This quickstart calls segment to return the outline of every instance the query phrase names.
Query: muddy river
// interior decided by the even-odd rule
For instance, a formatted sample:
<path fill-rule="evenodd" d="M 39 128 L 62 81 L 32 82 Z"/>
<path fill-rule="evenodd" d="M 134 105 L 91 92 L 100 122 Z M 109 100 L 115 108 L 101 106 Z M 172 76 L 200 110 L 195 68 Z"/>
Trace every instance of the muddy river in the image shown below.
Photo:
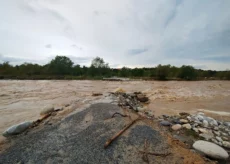
<path fill-rule="evenodd" d="M 62 106 L 73 103 L 75 108 L 81 107 L 101 97 L 93 97 L 91 93 L 102 93 L 105 95 L 117 88 L 121 88 L 127 92 L 140 91 L 146 93 L 150 100 L 148 107 L 150 109 L 154 112 L 156 116 L 163 114 L 169 114 L 167 115 L 177 114 L 180 112 L 186 112 L 193 113 L 198 111 L 202 111 L 208 115 L 221 120 L 230 120 L 230 81 L 198 81 L 194 82 L 174 81 L 168 81 L 164 82 L 156 81 L 127 81 L 123 82 L 103 81 L 91 81 L 87 80 L 81 81 L 57 81 L 53 80 L 49 81 L 27 81 L 3 80 L 0 83 L 0 134 L 8 127 L 23 121 L 32 120 L 32 121 L 38 119 L 40 111 L 47 105 Z M 4 138 L 0 137 L 0 142 Z"/>

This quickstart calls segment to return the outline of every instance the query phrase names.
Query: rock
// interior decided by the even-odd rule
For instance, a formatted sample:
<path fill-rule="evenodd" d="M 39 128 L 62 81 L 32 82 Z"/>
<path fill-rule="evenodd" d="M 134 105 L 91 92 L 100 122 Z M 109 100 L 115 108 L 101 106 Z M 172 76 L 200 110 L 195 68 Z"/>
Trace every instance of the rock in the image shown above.
<path fill-rule="evenodd" d="M 125 89 L 124 91 L 122 88 L 118 88 L 114 90 L 114 93 L 125 93 Z"/>
<path fill-rule="evenodd" d="M 228 137 L 223 137 L 221 138 L 225 141 L 228 141 L 229 140 Z"/>
<path fill-rule="evenodd" d="M 187 119 L 190 121 L 193 119 L 189 116 L 187 116 Z"/>
<path fill-rule="evenodd" d="M 199 134 L 199 136 L 204 138 L 205 140 L 209 140 L 213 138 L 214 137 L 213 133 L 209 132 L 207 133 L 205 133 Z"/>
<path fill-rule="evenodd" d="M 155 116 L 153 115 L 155 114 L 151 111 L 147 111 L 147 115 L 151 117 Z"/>
<path fill-rule="evenodd" d="M 224 136 L 228 136 L 228 134 L 223 132 L 221 134 Z"/>
<path fill-rule="evenodd" d="M 166 120 L 162 121 L 159 123 L 163 126 L 171 126 L 171 123 L 168 121 L 164 121 Z"/>
<path fill-rule="evenodd" d="M 62 111 L 63 109 L 63 107 L 61 106 L 56 106 L 55 108 L 54 106 L 54 111 Z"/>
<path fill-rule="evenodd" d="M 193 144 L 193 148 L 198 151 L 205 154 L 206 155 L 213 158 L 218 159 L 227 159 L 229 156 L 227 152 L 222 148 L 219 146 L 213 143 L 205 141 L 199 140 L 197 141 Z"/>
<path fill-rule="evenodd" d="M 183 119 L 178 120 L 182 123 L 188 123 L 188 120 L 184 119 Z"/>
<path fill-rule="evenodd" d="M 215 135 L 220 136 L 220 132 L 218 131 L 213 131 L 213 132 Z"/>
<path fill-rule="evenodd" d="M 218 124 L 216 120 L 212 120 L 211 122 L 210 120 L 210 125 L 213 126 L 218 126 Z"/>
<path fill-rule="evenodd" d="M 191 125 L 189 124 L 184 124 L 181 126 L 187 129 L 191 129 Z"/>
<path fill-rule="evenodd" d="M 230 122 L 224 122 L 223 124 L 226 126 L 230 127 Z"/>
<path fill-rule="evenodd" d="M 199 132 L 204 133 L 208 133 L 207 129 L 203 128 L 198 128 Z"/>
<path fill-rule="evenodd" d="M 224 141 L 222 143 L 224 147 L 229 148 L 230 148 L 230 142 Z"/>
<path fill-rule="evenodd" d="M 137 107 L 137 111 L 139 112 L 143 112 L 148 109 L 145 107 Z"/>
<path fill-rule="evenodd" d="M 146 96 L 142 94 L 138 94 L 137 96 L 137 100 L 139 100 L 141 102 L 147 102 L 149 100 L 147 96 L 146 98 Z"/>
<path fill-rule="evenodd" d="M 209 124 L 207 120 L 203 120 L 203 125 L 204 127 L 208 127 Z"/>
<path fill-rule="evenodd" d="M 216 130 L 218 130 L 220 129 L 216 126 L 215 125 L 214 130 L 218 131 Z"/>
<path fill-rule="evenodd" d="M 179 124 L 176 124 L 172 126 L 172 129 L 176 131 L 181 129 L 183 127 Z"/>
<path fill-rule="evenodd" d="M 222 141 L 221 137 L 216 136 L 217 141 L 222 142 L 223 140 Z"/>
<path fill-rule="evenodd" d="M 199 132 L 198 129 L 199 128 L 192 128 L 192 130 L 194 130 L 197 134 Z"/>
<path fill-rule="evenodd" d="M 164 114 L 163 115 L 162 114 L 163 118 L 169 118 L 169 116 Z"/>
<path fill-rule="evenodd" d="M 23 132 L 27 129 L 32 125 L 32 122 L 26 121 L 28 122 L 23 122 L 19 124 L 9 127 L 6 131 L 3 132 L 3 136 L 6 137 L 13 135 L 15 135 L 19 134 Z"/>
<path fill-rule="evenodd" d="M 212 138 L 211 141 L 216 144 L 220 144 L 219 143 L 216 139 Z"/>
<path fill-rule="evenodd" d="M 200 112 L 196 115 L 200 115 L 204 116 L 204 113 L 202 112 Z"/>
<path fill-rule="evenodd" d="M 198 115 L 194 118 L 199 121 L 203 121 L 204 120 L 203 116 L 199 115 Z"/>
<path fill-rule="evenodd" d="M 43 109 L 40 113 L 40 115 L 45 115 L 54 111 L 54 107 L 49 106 L 44 108 Z"/>

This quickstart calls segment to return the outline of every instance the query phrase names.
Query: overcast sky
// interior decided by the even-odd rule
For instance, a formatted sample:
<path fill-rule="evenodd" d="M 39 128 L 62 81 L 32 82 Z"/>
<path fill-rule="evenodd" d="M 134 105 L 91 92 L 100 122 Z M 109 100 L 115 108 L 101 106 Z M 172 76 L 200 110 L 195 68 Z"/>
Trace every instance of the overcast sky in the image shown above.
<path fill-rule="evenodd" d="M 155 66 L 159 64 L 169 64 L 177 66 L 186 65 L 192 65 L 197 68 L 221 70 L 230 69 L 230 0 L 122 0 L 0 0 L 0 62 L 8 61 L 12 64 L 20 64 L 26 62 L 45 64 L 57 55 L 64 55 L 70 57 L 76 64 L 85 65 L 89 65 L 92 59 L 97 56 L 101 57 L 113 67 L 129 66 L 130 67 L 146 67 Z"/>

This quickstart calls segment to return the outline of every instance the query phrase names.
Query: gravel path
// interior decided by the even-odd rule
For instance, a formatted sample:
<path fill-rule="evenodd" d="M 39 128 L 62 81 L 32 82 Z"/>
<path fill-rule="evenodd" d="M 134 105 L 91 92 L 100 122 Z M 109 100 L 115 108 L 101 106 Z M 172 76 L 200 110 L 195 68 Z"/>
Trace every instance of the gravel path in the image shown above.
<path fill-rule="evenodd" d="M 98 103 L 100 104 L 95 104 L 79 113 L 76 113 L 53 125 L 45 125 L 41 130 L 32 130 L 28 133 L 19 136 L 14 139 L 14 144 L 8 149 L 0 155 L 0 162 L 5 164 L 10 163 L 42 163 L 40 164 L 49 163 L 74 163 L 72 164 L 81 163 L 81 164 L 88 163 L 112 163 L 110 164 L 119 163 L 136 163 L 138 164 L 143 163 L 142 154 L 138 151 L 143 150 L 145 138 L 150 142 L 149 151 L 161 153 L 164 153 L 169 151 L 168 145 L 159 133 L 148 126 L 143 124 L 136 124 L 129 129 L 106 149 L 103 148 L 105 142 L 117 132 L 121 130 L 130 121 L 129 118 L 118 116 L 114 118 L 110 118 L 114 112 L 123 112 L 120 108 L 115 105 L 104 103 Z M 170 157 L 164 158 L 151 156 L 150 158 L 153 163 L 164 163 L 171 158 Z"/>

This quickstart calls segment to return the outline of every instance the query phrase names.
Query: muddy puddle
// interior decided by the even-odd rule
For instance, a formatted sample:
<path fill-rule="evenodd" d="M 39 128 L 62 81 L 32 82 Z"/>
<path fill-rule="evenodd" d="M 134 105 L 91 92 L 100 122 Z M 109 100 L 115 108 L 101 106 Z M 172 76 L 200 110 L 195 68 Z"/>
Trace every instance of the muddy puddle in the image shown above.
<path fill-rule="evenodd" d="M 32 120 L 36 120 L 39 116 L 40 111 L 47 105 L 62 106 L 69 104 L 74 104 L 75 107 L 81 107 L 101 98 L 117 88 L 121 88 L 128 92 L 140 91 L 145 93 L 150 99 L 150 103 L 147 107 L 152 110 L 156 116 L 164 114 L 173 115 L 182 112 L 194 113 L 198 111 L 202 111 L 208 115 L 221 120 L 230 120 L 230 81 L 199 81 L 193 82 L 171 81 L 162 82 L 156 81 L 127 81 L 123 82 L 107 81 L 91 81 L 87 80 L 81 81 L 57 81 L 53 80 L 47 81 L 26 81 L 4 80 L 0 82 L 0 134 L 8 127 L 23 121 Z M 103 93 L 103 96 L 98 96 L 96 97 L 92 96 L 93 93 Z M 4 138 L 0 137 L 0 142 Z"/>

